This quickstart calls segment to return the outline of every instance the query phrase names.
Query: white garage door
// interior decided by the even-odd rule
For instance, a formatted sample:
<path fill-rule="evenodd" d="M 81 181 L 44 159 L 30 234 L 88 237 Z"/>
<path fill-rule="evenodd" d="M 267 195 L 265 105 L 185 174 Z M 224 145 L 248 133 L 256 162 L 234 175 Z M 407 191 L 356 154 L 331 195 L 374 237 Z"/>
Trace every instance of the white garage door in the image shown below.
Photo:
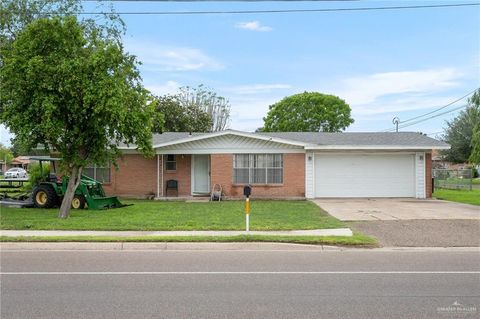
<path fill-rule="evenodd" d="M 415 197 L 415 156 L 406 154 L 371 155 L 331 154 L 315 154 L 315 197 Z"/>

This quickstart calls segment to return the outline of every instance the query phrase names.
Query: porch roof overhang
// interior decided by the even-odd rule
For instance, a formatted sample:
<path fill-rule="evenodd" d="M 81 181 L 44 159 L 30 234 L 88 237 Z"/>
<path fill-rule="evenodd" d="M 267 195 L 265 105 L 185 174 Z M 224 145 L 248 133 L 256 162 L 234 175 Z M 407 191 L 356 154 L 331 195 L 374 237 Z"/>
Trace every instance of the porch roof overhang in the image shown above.
<path fill-rule="evenodd" d="M 228 130 L 224 131 L 192 136 L 154 145 L 155 152 L 158 154 L 211 154 L 256 153 L 304 153 L 306 144 L 301 142 L 288 140 L 281 138 L 269 137 L 256 134 Z"/>
<path fill-rule="evenodd" d="M 266 136 L 245 132 L 238 131 L 234 130 L 226 130 L 223 131 L 208 133 L 200 135 L 197 135 L 168 142 L 153 145 L 153 149 L 190 142 L 208 139 L 210 138 L 223 136 L 227 135 L 231 135 L 250 138 L 252 139 L 273 142 L 290 145 L 303 147 L 308 144 L 302 142 L 285 139 Z"/>

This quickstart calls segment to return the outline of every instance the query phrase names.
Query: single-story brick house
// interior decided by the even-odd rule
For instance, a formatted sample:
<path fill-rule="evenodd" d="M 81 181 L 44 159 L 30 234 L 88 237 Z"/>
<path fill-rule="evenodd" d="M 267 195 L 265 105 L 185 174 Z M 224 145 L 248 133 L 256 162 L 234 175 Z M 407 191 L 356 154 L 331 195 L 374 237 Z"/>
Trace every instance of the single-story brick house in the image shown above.
<path fill-rule="evenodd" d="M 156 156 L 148 159 L 139 154 L 134 146 L 120 145 L 123 155 L 118 162 L 120 168 L 90 168 L 90 175 L 102 176 L 107 193 L 123 196 L 140 197 L 153 196 L 159 199 L 172 196 L 208 196 L 214 184 L 220 184 L 227 199 L 242 197 L 244 184 L 252 184 L 254 197 L 281 198 L 359 197 L 400 197 L 423 198 L 431 197 L 431 150 L 450 148 L 445 143 L 414 132 L 384 133 L 334 133 L 312 132 L 252 133 L 230 130 L 211 133 L 166 133 L 153 135 L 153 144 Z M 166 191 L 168 180 L 178 181 L 178 191 Z"/>

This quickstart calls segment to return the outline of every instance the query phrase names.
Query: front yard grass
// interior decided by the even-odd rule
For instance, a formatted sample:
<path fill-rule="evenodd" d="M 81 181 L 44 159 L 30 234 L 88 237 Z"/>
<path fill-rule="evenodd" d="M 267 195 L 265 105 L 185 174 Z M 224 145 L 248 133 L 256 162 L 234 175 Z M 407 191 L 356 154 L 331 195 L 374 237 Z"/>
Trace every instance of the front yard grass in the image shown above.
<path fill-rule="evenodd" d="M 112 231 L 131 230 L 141 231 L 154 230 L 245 230 L 245 224 L 244 201 L 208 202 L 183 202 L 139 200 L 121 200 L 126 203 L 135 205 L 116 209 L 104 210 L 71 210 L 70 218 L 63 220 L 57 218 L 58 209 L 12 208 L 0 207 L 0 229 L 9 230 L 108 230 Z M 308 201 L 269 201 L 253 200 L 251 205 L 250 230 L 300 230 L 345 227 L 344 223 L 329 215 L 312 202 Z"/>
<path fill-rule="evenodd" d="M 464 203 L 476 205 L 480 205 L 480 189 L 473 189 L 472 191 L 466 190 L 439 189 L 435 189 L 433 195 L 435 198 L 444 200 Z"/>

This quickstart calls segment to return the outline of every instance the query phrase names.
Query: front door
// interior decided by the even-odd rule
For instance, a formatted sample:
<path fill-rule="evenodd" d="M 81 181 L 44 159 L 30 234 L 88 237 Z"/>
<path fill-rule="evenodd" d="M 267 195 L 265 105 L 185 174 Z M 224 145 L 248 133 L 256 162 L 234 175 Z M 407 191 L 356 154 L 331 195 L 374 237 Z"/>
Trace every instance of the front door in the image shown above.
<path fill-rule="evenodd" d="M 209 179 L 209 155 L 192 155 L 192 159 L 193 163 L 192 168 L 192 194 L 210 194 Z"/>

